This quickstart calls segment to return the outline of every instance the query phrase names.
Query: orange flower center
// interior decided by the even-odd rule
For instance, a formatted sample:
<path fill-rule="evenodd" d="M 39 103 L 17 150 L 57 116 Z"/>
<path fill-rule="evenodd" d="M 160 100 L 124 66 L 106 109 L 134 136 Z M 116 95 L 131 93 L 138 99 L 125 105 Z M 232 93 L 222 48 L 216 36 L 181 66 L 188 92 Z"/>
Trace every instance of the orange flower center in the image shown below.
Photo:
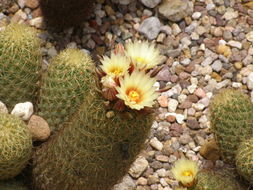
<path fill-rule="evenodd" d="M 137 63 L 143 64 L 146 65 L 147 63 L 147 62 L 144 58 L 140 57 L 137 57 L 136 59 Z"/>
<path fill-rule="evenodd" d="M 185 171 L 181 174 L 184 176 L 193 176 L 193 173 L 190 171 Z"/>
<path fill-rule="evenodd" d="M 134 102 L 136 103 L 140 101 L 140 93 L 139 93 L 135 90 L 130 90 L 128 94 L 129 99 Z"/>

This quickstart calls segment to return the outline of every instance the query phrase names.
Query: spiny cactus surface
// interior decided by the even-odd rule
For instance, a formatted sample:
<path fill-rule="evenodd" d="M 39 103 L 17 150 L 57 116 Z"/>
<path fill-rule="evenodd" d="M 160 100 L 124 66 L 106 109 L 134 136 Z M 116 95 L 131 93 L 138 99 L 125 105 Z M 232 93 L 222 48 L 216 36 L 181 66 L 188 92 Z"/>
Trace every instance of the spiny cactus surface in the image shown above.
<path fill-rule="evenodd" d="M 210 106 L 210 112 L 211 128 L 214 133 L 214 135 L 219 146 L 224 160 L 231 164 L 235 164 L 235 155 L 238 146 L 240 142 L 253 134 L 253 105 L 251 102 L 249 97 L 240 91 L 229 89 L 223 91 L 214 97 Z"/>
<path fill-rule="evenodd" d="M 56 190 L 71 190 L 74 186 L 76 190 L 108 190 L 122 178 L 127 172 L 130 166 L 142 148 L 145 140 L 148 136 L 153 119 L 152 115 L 143 115 L 134 111 L 116 112 L 114 117 L 110 118 L 106 118 L 107 108 L 104 101 L 96 91 L 94 81 L 90 81 L 89 87 L 86 91 L 84 101 L 78 112 L 60 132 L 40 149 L 34 154 L 33 178 L 36 189 L 41 190 L 53 189 Z"/>
<path fill-rule="evenodd" d="M 15 116 L 7 114 L 0 114 L 0 170 L 0 180 L 12 178 L 21 172 L 21 171 L 26 165 L 31 157 L 32 149 L 32 138 L 28 129 L 24 122 Z"/>
<path fill-rule="evenodd" d="M 236 156 L 236 166 L 238 173 L 242 176 L 252 185 L 253 185 L 253 138 L 251 138 L 247 140 L 241 142 L 238 148 Z"/>
<path fill-rule="evenodd" d="M 92 8 L 94 4 L 94 0 L 44 0 L 40 0 L 40 4 L 44 19 L 47 25 L 52 27 L 61 29 L 64 28 L 77 25 L 81 23 L 86 19 L 87 19 L 91 12 L 92 12 Z"/>
<path fill-rule="evenodd" d="M 38 107 L 39 111 L 39 115 L 46 119 L 50 126 L 51 130 L 55 131 L 60 129 L 63 123 L 67 121 L 72 114 L 76 112 L 78 108 L 82 103 L 83 99 L 86 95 L 85 93 L 89 87 L 87 86 L 88 81 L 93 80 L 92 76 L 92 72 L 94 63 L 89 55 L 84 53 L 80 50 L 74 49 L 66 49 L 54 58 L 52 60 L 47 72 L 45 76 L 43 76 L 42 81 Z"/>
<path fill-rule="evenodd" d="M 198 173 L 195 186 L 194 186 L 188 189 L 193 190 L 244 190 L 244 189 L 234 177 L 225 171 L 217 171 L 203 170 Z"/>
<path fill-rule="evenodd" d="M 28 101 L 35 102 L 38 89 L 39 74 L 41 67 L 41 62 L 42 56 L 40 50 L 40 41 L 37 37 L 37 33 L 35 29 L 32 28 L 25 25 L 11 24 L 6 27 L 6 29 L 0 32 L 0 94 L 0 100 L 4 101 L 8 107 L 12 108 L 16 104 L 22 102 Z"/>
<path fill-rule="evenodd" d="M 11 179 L 11 180 L 4 181 L 0 181 L 0 189 L 3 190 L 29 190 L 22 181 L 19 181 L 15 179 Z"/>

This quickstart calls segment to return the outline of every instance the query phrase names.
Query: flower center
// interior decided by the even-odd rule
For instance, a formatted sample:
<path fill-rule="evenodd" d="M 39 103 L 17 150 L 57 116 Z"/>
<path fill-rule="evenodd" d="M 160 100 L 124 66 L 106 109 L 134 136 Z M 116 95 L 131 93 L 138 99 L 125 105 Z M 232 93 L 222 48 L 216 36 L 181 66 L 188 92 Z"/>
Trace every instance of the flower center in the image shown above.
<path fill-rule="evenodd" d="M 140 95 L 137 91 L 133 90 L 130 90 L 128 94 L 128 96 L 131 101 L 138 102 L 140 99 Z"/>
<path fill-rule="evenodd" d="M 146 65 L 147 63 L 147 62 L 144 58 L 140 57 L 137 57 L 136 59 L 137 63 L 143 64 Z"/>
<path fill-rule="evenodd" d="M 122 69 L 118 68 L 112 68 L 110 72 L 113 74 L 118 75 L 122 73 Z"/>
<path fill-rule="evenodd" d="M 184 176 L 193 176 L 193 173 L 190 171 L 185 171 L 181 174 Z"/>

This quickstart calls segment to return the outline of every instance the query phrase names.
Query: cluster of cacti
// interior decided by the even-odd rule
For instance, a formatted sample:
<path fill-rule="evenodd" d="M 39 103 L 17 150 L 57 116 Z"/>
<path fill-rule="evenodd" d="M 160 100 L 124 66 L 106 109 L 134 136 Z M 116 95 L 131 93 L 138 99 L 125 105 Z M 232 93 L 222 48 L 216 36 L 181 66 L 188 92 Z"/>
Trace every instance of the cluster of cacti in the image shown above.
<path fill-rule="evenodd" d="M 196 181 L 195 185 L 189 188 L 189 190 L 242 190 L 244 189 L 235 178 L 226 171 L 220 170 L 221 171 L 203 170 L 199 172 L 198 173 L 196 177 Z"/>
<path fill-rule="evenodd" d="M 236 156 L 236 166 L 238 173 L 242 176 L 252 185 L 253 185 L 253 138 L 251 138 L 241 142 L 238 148 Z"/>
<path fill-rule="evenodd" d="M 49 66 L 46 74 L 42 77 L 41 88 L 39 96 L 39 104 L 38 102 L 39 115 L 46 119 L 51 129 L 55 131 L 60 129 L 64 122 L 66 122 L 73 113 L 75 113 L 78 108 L 82 103 L 87 91 L 89 87 L 88 85 L 89 81 L 94 79 L 91 76 L 93 63 L 90 56 L 84 53 L 80 50 L 74 49 L 67 49 L 60 53 L 60 54 L 53 58 Z"/>
<path fill-rule="evenodd" d="M 31 157 L 32 151 L 32 139 L 27 127 L 24 122 L 15 116 L 7 114 L 0 114 L 0 170 L 0 180 L 12 178 L 21 172 L 21 171 L 26 165 Z"/>
<path fill-rule="evenodd" d="M 17 103 L 22 102 L 29 101 L 36 102 L 36 94 L 38 90 L 38 83 L 40 75 L 41 63 L 42 56 L 40 50 L 40 41 L 37 37 L 37 33 L 36 30 L 25 25 L 15 24 L 10 24 L 4 30 L 0 32 L 0 94 L 0 100 L 4 100 L 7 106 L 11 108 Z"/>
<path fill-rule="evenodd" d="M 88 18 L 88 17 L 92 11 L 92 7 L 94 6 L 94 1 L 92 0 L 44 0 L 40 0 L 40 5 L 44 19 L 47 25 L 56 28 L 64 28 L 72 26 L 78 25 Z"/>
<path fill-rule="evenodd" d="M 235 157 L 238 146 L 241 141 L 248 138 L 252 136 L 253 132 L 253 105 L 249 97 L 242 92 L 238 90 L 227 89 L 216 95 L 212 101 L 210 108 L 210 112 L 211 128 L 213 132 L 217 142 L 220 148 L 224 160 L 231 164 L 235 164 Z"/>
<path fill-rule="evenodd" d="M 152 86 L 154 79 L 148 81 L 143 71 L 134 71 L 129 75 L 127 72 L 124 79 L 120 78 L 118 82 L 123 86 L 127 88 L 128 84 L 125 80 L 132 81 L 132 89 L 129 89 L 129 97 L 132 101 L 127 103 L 138 109 L 131 109 L 125 105 L 123 101 L 116 100 L 116 94 L 112 93 L 110 97 L 115 96 L 111 104 L 101 97 L 100 90 L 96 85 L 98 76 L 92 75 L 92 67 L 86 66 L 83 75 L 90 78 L 90 80 L 85 80 L 86 87 L 82 89 L 84 96 L 82 104 L 79 108 L 77 113 L 75 113 L 59 132 L 39 149 L 34 156 L 33 163 L 33 175 L 34 187 L 39 190 L 43 190 L 52 189 L 56 190 L 65 189 L 67 190 L 73 187 L 76 189 L 97 190 L 108 190 L 122 178 L 126 173 L 142 148 L 146 139 L 148 136 L 153 119 L 152 114 L 143 111 L 139 111 L 139 107 L 143 104 L 152 106 L 152 102 L 156 95 L 153 95 L 154 90 Z M 111 62 L 108 66 L 114 77 L 122 72 L 125 67 L 119 64 L 114 65 L 114 59 L 112 55 L 112 59 L 104 59 Z M 147 84 L 141 84 L 139 89 L 144 88 L 152 97 L 147 97 L 135 87 L 141 79 Z M 101 81 L 109 86 L 117 83 L 114 78 L 105 78 Z M 114 89 L 110 87 L 108 91 L 115 92 Z M 108 97 L 106 92 L 104 97 Z M 125 71 L 127 71 L 128 65 Z M 139 101 L 137 101 L 140 95 Z"/>
<path fill-rule="evenodd" d="M 13 179 L 5 181 L 0 181 L 0 189 L 3 190 L 29 190 L 28 187 L 20 180 Z"/>

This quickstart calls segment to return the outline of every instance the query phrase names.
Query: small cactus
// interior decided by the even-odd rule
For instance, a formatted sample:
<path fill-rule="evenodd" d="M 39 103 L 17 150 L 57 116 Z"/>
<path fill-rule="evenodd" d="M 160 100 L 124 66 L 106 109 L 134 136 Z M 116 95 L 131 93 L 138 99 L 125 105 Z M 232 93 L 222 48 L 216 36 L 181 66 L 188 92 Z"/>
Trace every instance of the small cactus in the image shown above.
<path fill-rule="evenodd" d="M 249 97 L 240 91 L 238 90 L 226 89 L 228 90 L 224 90 L 214 97 L 211 103 L 210 108 L 210 112 L 211 128 L 214 133 L 215 138 L 220 148 L 222 156 L 223 156 L 224 160 L 231 164 L 235 164 L 235 155 L 238 146 L 240 142 L 253 134 L 253 105 Z"/>
<path fill-rule="evenodd" d="M 47 72 L 42 79 L 38 105 L 39 115 L 46 119 L 52 131 L 58 131 L 62 126 L 78 108 L 82 103 L 83 99 L 86 95 L 85 93 L 89 87 L 87 84 L 89 80 L 93 80 L 91 76 L 94 64 L 91 58 L 88 54 L 84 53 L 80 50 L 76 49 L 66 49 L 60 53 L 60 54 L 53 58 Z"/>
<path fill-rule="evenodd" d="M 0 173 L 0 180 L 7 179 L 14 177 L 19 174 L 26 165 L 31 157 L 32 149 L 32 138 L 24 122 L 15 116 L 1 113 L 0 116 Z"/>
<path fill-rule="evenodd" d="M 236 156 L 236 167 L 239 174 L 243 177 L 252 185 L 253 185 L 253 148 L 252 150 L 253 144 L 253 138 L 251 138 L 241 142 L 238 148 Z"/>
<path fill-rule="evenodd" d="M 37 33 L 35 29 L 22 24 L 10 24 L 4 30 L 0 32 L 0 94 L 0 100 L 3 100 L 10 109 L 17 103 L 22 102 L 30 101 L 35 103 L 38 90 L 38 83 L 40 76 L 41 64 L 42 56 L 40 50 L 40 41 L 37 37 Z"/>

